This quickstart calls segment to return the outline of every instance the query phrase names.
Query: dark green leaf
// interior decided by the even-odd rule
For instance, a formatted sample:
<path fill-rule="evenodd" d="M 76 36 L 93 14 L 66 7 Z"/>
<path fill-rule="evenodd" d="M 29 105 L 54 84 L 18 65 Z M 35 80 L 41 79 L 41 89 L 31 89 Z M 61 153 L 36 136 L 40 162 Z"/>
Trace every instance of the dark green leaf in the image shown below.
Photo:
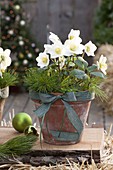
<path fill-rule="evenodd" d="M 75 61 L 76 65 L 81 68 L 83 68 L 83 69 L 87 67 L 88 65 L 87 61 L 85 61 L 82 57 L 78 57 L 77 61 L 76 59 Z"/>
<path fill-rule="evenodd" d="M 90 72 L 91 72 L 97 69 L 97 65 L 95 64 L 91 65 L 93 66 L 89 66 L 87 70 Z"/>
<path fill-rule="evenodd" d="M 104 78 L 105 78 L 105 75 L 101 72 L 91 72 L 91 75 L 93 75 L 97 77 Z"/>
<path fill-rule="evenodd" d="M 88 62 L 86 60 L 85 61 L 83 57 L 78 57 L 78 60 L 82 62 L 85 68 L 88 66 Z"/>
<path fill-rule="evenodd" d="M 87 79 L 88 77 L 88 76 L 84 71 L 76 69 L 75 68 L 72 72 L 71 70 L 71 74 L 79 79 Z"/>

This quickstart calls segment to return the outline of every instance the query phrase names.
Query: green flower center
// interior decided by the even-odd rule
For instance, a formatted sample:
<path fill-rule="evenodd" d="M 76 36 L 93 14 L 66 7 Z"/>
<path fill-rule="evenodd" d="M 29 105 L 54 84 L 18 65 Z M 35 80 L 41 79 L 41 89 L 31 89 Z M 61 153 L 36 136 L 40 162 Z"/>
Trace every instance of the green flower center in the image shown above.
<path fill-rule="evenodd" d="M 48 60 L 47 57 L 43 57 L 42 60 L 42 62 L 46 64 Z"/>
<path fill-rule="evenodd" d="M 74 36 L 71 35 L 69 38 L 70 38 L 70 40 L 74 39 Z"/>
<path fill-rule="evenodd" d="M 77 46 L 73 44 L 71 44 L 70 49 L 71 51 L 75 51 L 77 48 Z"/>
<path fill-rule="evenodd" d="M 61 54 L 61 49 L 60 48 L 56 48 L 55 50 L 56 54 Z"/>
<path fill-rule="evenodd" d="M 4 61 L 5 59 L 5 57 L 1 55 L 0 58 L 0 62 Z"/>
<path fill-rule="evenodd" d="M 86 48 L 87 53 L 88 52 L 90 52 L 90 47 L 88 45 Z"/>
<path fill-rule="evenodd" d="M 106 67 L 106 63 L 100 63 L 100 69 L 105 68 Z"/>

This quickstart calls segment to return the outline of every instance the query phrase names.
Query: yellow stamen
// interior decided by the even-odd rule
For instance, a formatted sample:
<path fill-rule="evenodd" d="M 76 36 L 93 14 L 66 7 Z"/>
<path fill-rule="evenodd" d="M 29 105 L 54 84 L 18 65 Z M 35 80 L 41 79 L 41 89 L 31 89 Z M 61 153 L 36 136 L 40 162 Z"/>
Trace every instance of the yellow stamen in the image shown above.
<path fill-rule="evenodd" d="M 60 48 L 56 48 L 55 50 L 56 54 L 61 54 L 61 49 Z"/>
<path fill-rule="evenodd" d="M 88 52 L 90 52 L 90 47 L 88 45 L 86 48 L 87 53 Z"/>
<path fill-rule="evenodd" d="M 48 60 L 46 56 L 45 55 L 42 59 L 43 63 L 45 63 L 46 64 Z"/>
<path fill-rule="evenodd" d="M 5 57 L 1 55 L 0 58 L 0 62 L 4 61 L 5 59 Z"/>
<path fill-rule="evenodd" d="M 74 39 L 74 36 L 71 35 L 69 38 L 70 38 L 70 40 Z"/>
<path fill-rule="evenodd" d="M 106 68 L 107 64 L 103 63 L 100 63 L 100 70 L 102 68 Z"/>
<path fill-rule="evenodd" d="M 77 48 L 77 46 L 73 44 L 71 44 L 70 49 L 71 51 L 75 51 Z"/>

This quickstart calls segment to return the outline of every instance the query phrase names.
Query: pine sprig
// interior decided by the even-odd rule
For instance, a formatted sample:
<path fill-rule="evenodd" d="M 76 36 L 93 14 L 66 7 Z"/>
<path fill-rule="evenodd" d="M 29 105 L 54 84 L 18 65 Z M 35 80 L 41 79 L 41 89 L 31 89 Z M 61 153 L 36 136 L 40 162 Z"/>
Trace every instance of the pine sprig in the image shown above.
<path fill-rule="evenodd" d="M 97 78 L 92 78 L 91 81 L 89 88 L 90 93 L 91 92 L 94 92 L 96 96 L 100 98 L 102 102 L 103 101 L 106 101 L 107 100 L 107 96 L 103 90 L 101 89 L 100 85 L 102 82 L 102 80 Z"/>
<path fill-rule="evenodd" d="M 9 86 L 15 85 L 18 81 L 18 77 L 16 73 L 9 71 L 8 72 L 4 72 L 2 75 L 2 77 L 0 77 L 0 88 L 3 88 Z"/>
<path fill-rule="evenodd" d="M 28 90 L 33 90 L 39 92 L 47 93 L 47 92 L 51 93 L 52 92 L 60 92 L 60 87 L 61 83 L 60 79 L 61 79 L 58 74 L 58 73 L 53 72 L 53 74 L 52 75 L 48 75 L 51 74 L 47 71 L 49 70 L 45 70 L 43 71 L 39 69 L 35 68 L 33 68 L 29 69 L 26 73 L 25 79 L 24 81 L 27 86 L 30 89 Z"/>
<path fill-rule="evenodd" d="M 3 157 L 7 157 L 13 155 L 17 156 L 28 153 L 30 151 L 34 144 L 37 140 L 38 137 L 34 135 L 27 135 L 21 136 L 23 135 L 19 136 L 18 136 L 9 140 L 5 143 L 0 145 L 0 155 L 1 159 Z"/>
<path fill-rule="evenodd" d="M 93 77 L 85 80 L 78 79 L 74 76 L 70 75 L 64 75 L 61 73 L 57 73 L 53 71 L 52 70 L 52 74 L 47 70 L 43 70 L 33 67 L 35 68 L 28 69 L 26 73 L 26 75 L 24 81 L 25 83 L 29 89 L 37 92 L 49 93 L 54 92 L 59 92 L 63 93 L 73 91 L 73 92 L 84 91 L 88 90 L 91 92 L 95 92 L 96 96 L 101 97 L 99 98 L 104 99 L 106 98 L 105 94 L 101 89 L 99 85 L 103 82 L 103 79 L 97 77 Z"/>

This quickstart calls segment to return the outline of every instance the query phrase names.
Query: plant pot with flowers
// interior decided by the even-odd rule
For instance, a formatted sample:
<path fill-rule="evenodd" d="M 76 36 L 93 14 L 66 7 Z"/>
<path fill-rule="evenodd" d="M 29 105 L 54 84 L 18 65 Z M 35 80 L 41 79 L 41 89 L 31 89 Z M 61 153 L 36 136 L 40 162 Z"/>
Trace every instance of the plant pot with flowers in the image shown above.
<path fill-rule="evenodd" d="M 63 44 L 57 35 L 50 33 L 49 39 L 51 40 L 52 44 L 44 44 L 44 52 L 41 52 L 36 59 L 38 67 L 30 68 L 26 73 L 25 79 L 25 83 L 28 87 L 30 91 L 30 97 L 35 103 L 36 108 L 35 113 L 39 118 L 41 133 L 42 131 L 44 141 L 51 144 L 71 144 L 79 142 L 86 122 L 91 101 L 96 95 L 102 98 L 104 97 L 104 93 L 101 89 L 100 84 L 106 76 L 106 68 L 107 70 L 106 58 L 102 55 L 97 63 L 89 66 L 87 61 L 83 58 L 86 53 L 87 57 L 94 56 L 94 52 L 95 52 L 97 48 L 90 40 L 87 44 L 83 45 L 80 36 L 80 31 L 72 29 L 68 35 L 68 39 Z"/>
<path fill-rule="evenodd" d="M 3 50 L 4 49 L 0 47 L 0 120 L 2 119 L 4 107 L 6 99 L 9 95 L 9 86 L 15 85 L 17 82 L 17 75 L 12 71 L 8 71 L 7 68 L 9 65 L 10 67 L 11 61 L 10 55 L 11 51 L 9 49 Z"/>

